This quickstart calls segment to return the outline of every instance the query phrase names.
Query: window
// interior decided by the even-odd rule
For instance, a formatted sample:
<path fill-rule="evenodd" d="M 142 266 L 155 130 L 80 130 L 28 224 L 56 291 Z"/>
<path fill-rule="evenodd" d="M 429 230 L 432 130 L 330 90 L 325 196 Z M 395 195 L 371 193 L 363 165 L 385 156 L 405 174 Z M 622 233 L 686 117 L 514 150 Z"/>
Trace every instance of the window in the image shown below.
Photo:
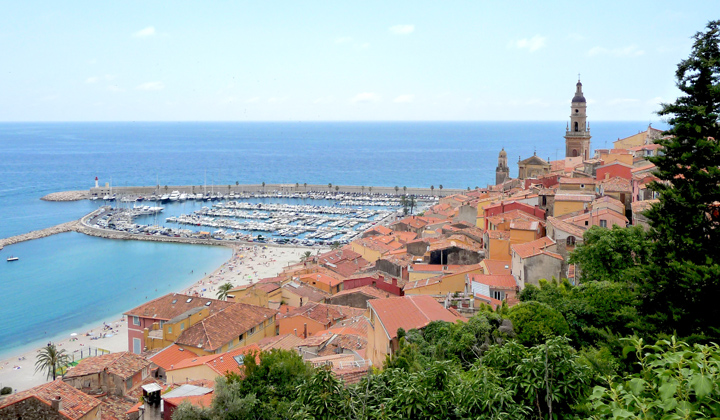
<path fill-rule="evenodd" d="M 573 236 L 568 236 L 566 240 L 566 245 L 569 246 L 574 246 L 576 241 L 576 238 Z"/>
<path fill-rule="evenodd" d="M 586 220 L 584 223 L 586 227 L 587 226 L 589 225 L 589 221 Z"/>
<path fill-rule="evenodd" d="M 240 334 L 238 340 L 241 341 L 244 339 L 244 334 Z"/>
<path fill-rule="evenodd" d="M 172 326 L 169 326 L 168 329 L 168 334 L 171 334 L 172 332 Z"/>
<path fill-rule="evenodd" d="M 138 316 L 133 316 L 133 325 L 139 326 L 140 324 L 140 320 Z"/>
<path fill-rule="evenodd" d="M 183 323 L 185 322 L 181 323 L 180 327 L 181 329 L 181 331 L 183 331 L 185 327 L 185 323 Z"/>
<path fill-rule="evenodd" d="M 504 292 L 495 290 L 496 291 L 492 291 L 493 298 L 499 300 L 503 300 L 504 298 Z"/>
<path fill-rule="evenodd" d="M 601 219 L 599 223 L 600 223 L 600 227 L 606 228 L 607 226 L 607 221 Z"/>
<path fill-rule="evenodd" d="M 578 122 L 575 122 L 574 125 L 574 131 L 577 132 L 579 131 L 579 126 Z"/>
<path fill-rule="evenodd" d="M 248 335 L 250 335 L 254 334 L 255 331 L 255 327 L 253 327 L 248 331 Z"/>

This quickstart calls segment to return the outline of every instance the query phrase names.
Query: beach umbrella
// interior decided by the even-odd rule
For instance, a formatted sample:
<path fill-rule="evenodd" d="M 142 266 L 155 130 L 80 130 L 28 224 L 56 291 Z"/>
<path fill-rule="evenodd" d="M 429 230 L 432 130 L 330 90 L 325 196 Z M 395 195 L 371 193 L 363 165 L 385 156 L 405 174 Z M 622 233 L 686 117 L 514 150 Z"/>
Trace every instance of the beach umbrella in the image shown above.
<path fill-rule="evenodd" d="M 79 334 L 75 333 L 71 333 L 70 336 L 73 337 L 77 336 Z"/>

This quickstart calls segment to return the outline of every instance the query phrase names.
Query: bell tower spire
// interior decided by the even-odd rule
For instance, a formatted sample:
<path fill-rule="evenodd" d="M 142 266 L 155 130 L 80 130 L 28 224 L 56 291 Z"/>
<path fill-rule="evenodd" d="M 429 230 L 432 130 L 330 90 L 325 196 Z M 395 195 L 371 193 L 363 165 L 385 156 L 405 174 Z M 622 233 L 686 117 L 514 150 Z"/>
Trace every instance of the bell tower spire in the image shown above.
<path fill-rule="evenodd" d="M 566 130 L 565 141 L 566 139 L 566 157 L 575 157 L 580 156 L 585 160 L 589 159 L 590 143 L 591 136 L 587 119 L 586 109 L 587 105 L 582 89 L 582 83 L 578 77 L 575 94 L 571 101 L 571 108 L 570 123 Z"/>

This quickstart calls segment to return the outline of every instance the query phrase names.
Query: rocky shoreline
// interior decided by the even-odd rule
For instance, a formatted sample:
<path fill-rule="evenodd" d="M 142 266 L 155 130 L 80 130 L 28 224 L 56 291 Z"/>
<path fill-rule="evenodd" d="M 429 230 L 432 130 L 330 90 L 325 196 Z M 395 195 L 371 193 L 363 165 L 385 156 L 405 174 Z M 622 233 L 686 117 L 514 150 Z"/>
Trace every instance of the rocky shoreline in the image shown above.
<path fill-rule="evenodd" d="M 88 197 L 88 190 L 83 190 L 81 191 L 67 191 L 51 193 L 44 196 L 40 198 L 41 200 L 48 201 L 64 202 L 69 201 L 77 201 L 89 198 Z"/>

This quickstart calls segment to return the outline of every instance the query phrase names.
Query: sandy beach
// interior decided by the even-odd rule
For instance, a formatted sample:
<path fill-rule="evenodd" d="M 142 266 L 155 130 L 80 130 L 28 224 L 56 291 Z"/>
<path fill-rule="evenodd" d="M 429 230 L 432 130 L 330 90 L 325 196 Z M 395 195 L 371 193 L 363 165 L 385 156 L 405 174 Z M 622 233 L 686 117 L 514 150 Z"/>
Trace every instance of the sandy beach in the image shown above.
<path fill-rule="evenodd" d="M 234 247 L 232 257 L 211 273 L 206 273 L 202 279 L 181 290 L 182 293 L 191 294 L 212 298 L 216 298 L 218 287 L 228 282 L 236 286 L 252 283 L 260 279 L 278 275 L 284 267 L 299 262 L 302 255 L 309 250 L 314 254 L 326 251 L 301 247 L 286 247 L 262 246 L 258 245 L 238 246 Z M 87 356 L 89 352 L 93 355 L 100 354 L 100 350 L 114 352 L 127 351 L 127 324 L 124 318 L 116 316 L 112 319 L 101 320 L 89 330 L 75 332 L 76 335 L 53 341 L 60 349 L 65 349 L 70 358 L 76 360 Z M 0 387 L 9 386 L 13 388 L 13 392 L 25 390 L 48 381 L 43 372 L 35 373 L 35 362 L 39 347 L 29 351 L 12 355 L 0 362 Z"/>

